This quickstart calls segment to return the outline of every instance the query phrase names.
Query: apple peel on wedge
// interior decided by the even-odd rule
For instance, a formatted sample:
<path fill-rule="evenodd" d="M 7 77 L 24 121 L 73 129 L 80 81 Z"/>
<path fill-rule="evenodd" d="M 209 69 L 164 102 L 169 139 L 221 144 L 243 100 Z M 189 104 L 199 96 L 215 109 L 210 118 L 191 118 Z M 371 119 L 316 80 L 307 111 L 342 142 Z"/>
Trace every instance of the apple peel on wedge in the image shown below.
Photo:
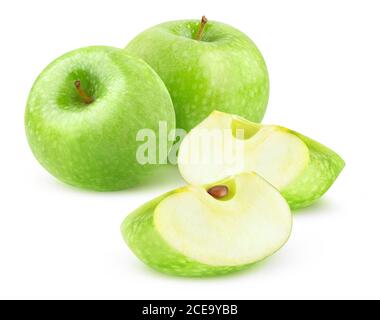
<path fill-rule="evenodd" d="M 292 216 L 287 202 L 275 188 L 257 174 L 251 173 L 244 173 L 218 183 L 228 189 L 228 193 L 221 198 L 216 198 L 207 191 L 214 186 L 188 186 L 168 193 L 146 204 L 128 216 L 123 223 L 121 228 L 124 239 L 133 252 L 145 263 L 158 271 L 173 275 L 195 277 L 220 275 L 243 269 L 270 256 L 280 249 L 287 241 L 290 235 L 292 227 Z"/>
<path fill-rule="evenodd" d="M 310 205 L 322 196 L 329 189 L 345 166 L 344 160 L 332 150 L 313 140 L 299 133 L 280 126 L 256 124 L 235 115 L 215 111 L 196 127 L 184 138 L 179 151 L 178 162 L 179 170 L 186 181 L 193 185 L 200 185 L 209 184 L 229 176 L 244 172 L 256 172 L 278 189 L 288 202 L 292 209 L 302 208 Z"/>

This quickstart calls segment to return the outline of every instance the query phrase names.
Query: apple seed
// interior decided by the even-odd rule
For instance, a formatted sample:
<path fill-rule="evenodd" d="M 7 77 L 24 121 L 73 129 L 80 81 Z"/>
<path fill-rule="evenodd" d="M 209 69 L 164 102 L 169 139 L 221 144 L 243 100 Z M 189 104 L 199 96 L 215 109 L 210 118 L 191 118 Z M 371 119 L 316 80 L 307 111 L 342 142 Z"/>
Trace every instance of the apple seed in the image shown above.
<path fill-rule="evenodd" d="M 211 187 L 207 192 L 212 196 L 217 199 L 219 199 L 223 198 L 227 196 L 229 191 L 228 187 L 224 185 L 216 185 L 218 186 Z"/>

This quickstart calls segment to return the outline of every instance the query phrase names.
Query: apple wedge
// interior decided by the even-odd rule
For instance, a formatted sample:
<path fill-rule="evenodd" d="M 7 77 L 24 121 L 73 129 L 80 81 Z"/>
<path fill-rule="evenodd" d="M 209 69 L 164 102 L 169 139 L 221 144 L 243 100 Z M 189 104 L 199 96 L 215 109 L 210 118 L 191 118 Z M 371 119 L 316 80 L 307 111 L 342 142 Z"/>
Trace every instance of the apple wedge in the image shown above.
<path fill-rule="evenodd" d="M 287 241 L 290 235 L 292 226 L 292 216 L 287 202 L 275 188 L 257 174 L 253 173 L 243 173 L 213 185 L 203 186 L 188 186 L 168 193 L 146 204 L 127 217 L 121 227 L 124 239 L 133 252 L 145 263 L 156 270 L 173 275 L 195 277 L 210 276 L 224 274 L 243 269 L 271 255 L 281 248 Z"/>
<path fill-rule="evenodd" d="M 209 184 L 242 172 L 256 172 L 278 189 L 288 202 L 292 210 L 308 206 L 321 197 L 329 189 L 344 167 L 345 163 L 342 158 L 330 149 L 311 139 L 291 130 L 278 126 L 256 124 L 235 115 L 215 111 L 184 138 L 179 151 L 178 162 L 179 169 L 183 177 L 189 184 L 196 185 Z"/>

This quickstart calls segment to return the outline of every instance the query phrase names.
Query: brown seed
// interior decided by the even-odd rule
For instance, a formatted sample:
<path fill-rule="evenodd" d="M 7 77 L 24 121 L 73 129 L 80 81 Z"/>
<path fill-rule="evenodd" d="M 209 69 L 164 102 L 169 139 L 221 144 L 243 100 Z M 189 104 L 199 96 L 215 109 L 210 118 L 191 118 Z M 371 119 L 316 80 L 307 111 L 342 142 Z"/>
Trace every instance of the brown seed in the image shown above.
<path fill-rule="evenodd" d="M 217 199 L 219 199 L 223 198 L 227 196 L 229 191 L 228 187 L 223 185 L 219 185 L 211 188 L 207 191 L 210 195 Z"/>

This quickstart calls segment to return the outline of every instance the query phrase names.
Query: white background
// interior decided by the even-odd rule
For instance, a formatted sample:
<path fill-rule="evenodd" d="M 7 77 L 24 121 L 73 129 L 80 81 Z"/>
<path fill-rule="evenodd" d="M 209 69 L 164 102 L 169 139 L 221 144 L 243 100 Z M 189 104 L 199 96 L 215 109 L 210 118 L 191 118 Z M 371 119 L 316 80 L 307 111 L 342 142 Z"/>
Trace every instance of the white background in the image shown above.
<path fill-rule="evenodd" d="M 306 1 L 302 0 L 228 1 L 145 1 L 91 1 L 81 0 L 49 1 L 17 1 L 0 2 L 0 217 L 0 298 L 33 298 L 200 299 L 239 299 L 380 298 L 380 275 L 379 143 L 380 93 L 380 1 Z M 344 172 L 321 202 L 296 214 L 293 234 L 285 249 L 253 269 L 226 277 L 207 279 L 186 279 L 169 277 L 150 270 L 136 259 L 122 241 L 118 226 L 128 213 L 153 197 L 183 184 L 175 169 L 168 170 L 160 182 L 118 193 L 99 193 L 82 191 L 62 184 L 49 175 L 36 161 L 29 150 L 23 129 L 23 115 L 28 92 L 35 79 L 43 68 L 55 58 L 72 49 L 90 45 L 106 45 L 123 47 L 138 33 L 151 26 L 168 20 L 192 18 L 199 18 L 205 13 L 209 18 L 231 24 L 248 34 L 260 48 L 267 62 L 271 79 L 271 97 L 265 122 L 281 124 L 309 135 L 339 152 L 348 162 Z"/>

